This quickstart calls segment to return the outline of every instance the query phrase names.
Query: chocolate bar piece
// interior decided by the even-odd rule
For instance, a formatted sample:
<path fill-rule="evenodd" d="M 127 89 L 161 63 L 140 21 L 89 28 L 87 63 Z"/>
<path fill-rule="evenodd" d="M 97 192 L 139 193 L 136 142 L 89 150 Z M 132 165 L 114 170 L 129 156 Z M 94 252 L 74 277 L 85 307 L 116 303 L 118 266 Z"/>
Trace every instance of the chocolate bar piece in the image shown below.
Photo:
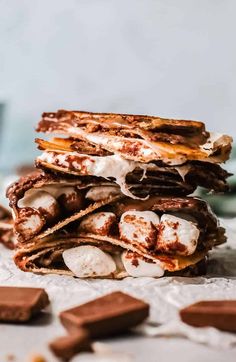
<path fill-rule="evenodd" d="M 75 355 L 81 352 L 90 351 L 92 352 L 91 344 L 87 331 L 81 328 L 75 334 L 71 334 L 67 336 L 60 337 L 56 339 L 49 344 L 49 347 L 51 350 L 57 357 L 67 361 L 68 360 L 69 360 Z"/>
<path fill-rule="evenodd" d="M 223 301 L 202 301 L 191 305 L 181 310 L 180 314 L 182 321 L 190 325 L 197 327 L 204 327 L 209 326 L 217 328 L 221 330 L 232 332 L 236 332 L 236 300 L 225 300 Z"/>
<path fill-rule="evenodd" d="M 60 317 L 62 323 L 69 332 L 73 332 L 82 327 L 87 329 L 92 338 L 101 337 L 105 337 L 120 333 L 143 322 L 143 320 L 147 318 L 149 314 L 149 305 L 146 303 L 121 292 L 117 291 L 99 298 L 77 307 L 61 312 Z"/>
<path fill-rule="evenodd" d="M 44 308 L 49 304 L 48 296 L 45 290 L 40 288 L 9 287 L 0 287 L 0 321 L 11 322 L 24 322 L 29 320 L 35 315 L 39 313 Z"/>

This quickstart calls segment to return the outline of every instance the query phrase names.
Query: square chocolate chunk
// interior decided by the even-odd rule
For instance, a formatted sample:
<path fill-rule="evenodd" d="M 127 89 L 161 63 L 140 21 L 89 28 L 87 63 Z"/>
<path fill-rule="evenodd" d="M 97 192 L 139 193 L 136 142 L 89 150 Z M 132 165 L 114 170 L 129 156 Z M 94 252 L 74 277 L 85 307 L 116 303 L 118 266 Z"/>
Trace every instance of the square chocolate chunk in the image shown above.
<path fill-rule="evenodd" d="M 50 343 L 49 347 L 54 354 L 59 358 L 61 358 L 64 360 L 69 360 L 75 355 L 81 352 L 90 351 L 92 352 L 91 344 L 87 331 L 83 329 L 78 330 L 76 333 L 61 337 L 57 338 Z"/>
<path fill-rule="evenodd" d="M 82 327 L 88 330 L 89 333 L 92 338 L 105 337 L 123 332 L 143 322 L 149 316 L 149 305 L 142 301 L 124 293 L 117 291 L 99 298 L 87 303 L 71 309 L 61 312 L 60 317 L 62 323 L 69 332 L 73 332 Z"/>
<path fill-rule="evenodd" d="M 223 300 L 221 301 L 202 301 L 191 305 L 181 310 L 180 314 L 182 321 L 190 325 L 197 327 L 204 327 L 209 326 L 217 328 L 221 330 L 232 332 L 236 332 L 236 300 Z"/>
<path fill-rule="evenodd" d="M 37 314 L 44 308 L 49 304 L 49 299 L 47 294 L 45 290 L 40 288 L 11 287 L 0 287 L 0 321 L 7 322 L 24 322 L 30 320 L 33 316 Z"/>

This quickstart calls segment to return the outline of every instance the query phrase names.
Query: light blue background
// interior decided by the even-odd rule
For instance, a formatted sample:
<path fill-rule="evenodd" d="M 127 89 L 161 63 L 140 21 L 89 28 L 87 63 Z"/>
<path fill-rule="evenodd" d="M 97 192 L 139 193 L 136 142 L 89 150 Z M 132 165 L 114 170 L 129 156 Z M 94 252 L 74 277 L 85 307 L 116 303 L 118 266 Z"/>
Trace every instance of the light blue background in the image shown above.
<path fill-rule="evenodd" d="M 43 111 L 50 111 L 60 108 L 152 114 L 164 116 L 205 120 L 209 129 L 236 135 L 235 119 L 236 109 L 236 49 L 235 44 L 236 22 L 236 1 L 232 0 L 57 0 L 0 0 L 0 102 L 6 102 L 4 139 L 1 148 L 1 166 L 7 168 L 12 167 L 22 161 L 31 161 L 36 153 L 33 139 L 35 135 L 33 129 Z"/>

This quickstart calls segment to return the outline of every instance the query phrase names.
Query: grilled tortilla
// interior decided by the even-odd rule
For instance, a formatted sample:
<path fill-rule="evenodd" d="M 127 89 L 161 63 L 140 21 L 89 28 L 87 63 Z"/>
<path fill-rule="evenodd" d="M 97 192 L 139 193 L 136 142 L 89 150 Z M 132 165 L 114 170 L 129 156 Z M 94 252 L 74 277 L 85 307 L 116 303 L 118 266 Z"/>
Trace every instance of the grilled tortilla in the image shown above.
<path fill-rule="evenodd" d="M 21 178 L 8 187 L 7 193 L 14 216 L 14 227 L 18 242 L 23 243 L 35 238 L 42 238 L 50 234 L 89 213 L 111 202 L 119 199 L 123 197 L 118 187 L 114 184 L 91 177 L 87 178 L 71 178 L 61 177 L 61 175 L 49 174 L 42 172 L 37 172 Z M 95 199 L 87 197 L 88 192 L 93 190 L 97 193 Z M 103 194 L 108 186 L 108 193 Z"/>
<path fill-rule="evenodd" d="M 206 162 L 219 163 L 227 160 L 231 149 L 232 138 L 226 135 L 211 134 L 205 130 L 205 126 L 202 122 L 167 119 L 156 117 L 137 115 L 111 114 L 95 113 L 75 111 L 66 111 L 62 110 L 55 113 L 44 113 L 41 120 L 38 125 L 37 130 L 39 132 L 63 134 L 67 136 L 87 142 L 97 147 L 110 153 L 119 155 L 126 159 L 145 163 L 153 161 L 159 161 L 168 165 L 179 165 L 191 160 L 196 160 Z"/>
<path fill-rule="evenodd" d="M 204 201 L 194 198 L 177 198 L 159 197 L 153 196 L 149 200 L 143 201 L 136 201 L 125 198 L 111 202 L 110 204 L 104 205 L 89 214 L 90 219 L 94 217 L 115 214 L 116 216 L 115 222 L 110 228 L 106 221 L 102 227 L 100 220 L 97 224 L 97 230 L 90 220 L 87 228 L 81 227 L 88 215 L 85 215 L 78 220 L 74 221 L 49 234 L 49 233 L 40 238 L 33 239 L 26 244 L 20 246 L 15 258 L 16 263 L 22 270 L 42 273 L 54 273 L 70 275 L 74 275 L 64 263 L 62 255 L 65 250 L 72 249 L 82 245 L 92 245 L 106 252 L 113 256 L 120 256 L 125 250 L 133 253 L 135 259 L 140 258 L 150 263 L 160 263 L 164 271 L 172 273 L 182 271 L 191 266 L 192 267 L 205 259 L 209 250 L 214 246 L 225 242 L 224 229 L 219 226 L 215 217 Z M 141 238 L 138 240 L 129 240 L 121 235 L 119 224 L 122 214 L 128 211 L 132 213 L 150 211 L 155 213 L 160 216 L 163 214 L 173 215 L 193 221 L 199 230 L 199 235 L 195 251 L 189 255 L 186 254 L 181 246 L 181 236 L 176 239 L 175 245 L 171 245 L 169 250 L 165 250 L 165 252 L 158 247 L 159 238 L 163 230 L 162 227 L 157 227 L 155 236 L 157 244 L 149 243 L 148 238 Z M 115 272 L 105 276 L 111 278 L 122 278 L 128 275 L 123 264 L 119 263 Z M 145 236 L 146 229 L 141 225 L 141 231 Z M 173 225 L 175 231 L 179 226 Z M 148 241 L 142 244 L 142 240 Z M 94 275 L 94 277 L 99 277 L 99 275 Z"/>
<path fill-rule="evenodd" d="M 84 142 L 77 142 L 68 139 L 66 140 L 55 138 L 49 142 L 39 139 L 36 140 L 40 149 L 45 151 L 36 161 L 37 167 L 56 172 L 73 175 L 84 176 L 92 175 L 116 182 L 121 187 L 121 191 L 127 196 L 135 198 L 135 185 L 144 185 L 143 190 L 148 195 L 152 189 L 155 194 L 164 195 L 186 195 L 190 194 L 195 190 L 198 185 L 217 192 L 224 192 L 228 190 L 226 178 L 230 175 L 218 165 L 209 162 L 189 161 L 186 164 L 178 166 L 164 166 L 159 165 L 155 162 L 143 163 L 131 160 L 126 160 L 118 155 L 112 155 L 102 152 L 96 147 L 90 146 Z"/>
<path fill-rule="evenodd" d="M 17 266 L 22 270 L 26 272 L 31 272 L 41 274 L 57 274 L 61 275 L 76 276 L 66 266 L 63 261 L 62 254 L 64 250 L 84 245 L 91 245 L 97 247 L 112 256 L 119 255 L 125 250 L 119 246 L 114 245 L 104 241 L 100 241 L 96 239 L 88 238 L 73 238 L 64 236 L 63 238 L 55 237 L 53 236 L 35 244 L 28 245 L 19 249 L 14 256 L 14 260 Z M 205 251 L 197 252 L 189 258 L 179 256 L 171 257 L 168 255 L 157 255 L 153 260 L 162 262 L 165 267 L 166 274 L 179 273 L 176 275 L 184 275 L 188 273 L 188 276 L 192 275 L 196 275 L 196 269 L 198 263 L 204 261 L 207 254 L 207 250 L 203 250 Z M 129 276 L 124 267 L 119 265 L 114 273 L 106 276 L 109 279 L 120 279 Z M 101 278 L 98 276 L 92 276 L 92 278 Z M 135 254 L 142 258 L 143 255 Z M 202 274 L 202 270 L 197 274 L 198 275 Z"/>

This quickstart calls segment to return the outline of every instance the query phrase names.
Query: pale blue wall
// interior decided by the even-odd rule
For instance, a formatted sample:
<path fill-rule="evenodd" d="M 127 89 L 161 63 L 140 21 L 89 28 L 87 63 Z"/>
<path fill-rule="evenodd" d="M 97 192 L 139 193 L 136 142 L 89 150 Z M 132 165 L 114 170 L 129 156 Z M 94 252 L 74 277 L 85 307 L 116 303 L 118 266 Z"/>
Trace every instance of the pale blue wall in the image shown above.
<path fill-rule="evenodd" d="M 211 129 L 236 134 L 235 120 L 236 108 L 236 51 L 235 44 L 236 20 L 236 0 L 60 0 L 0 0 L 0 100 L 7 103 L 5 118 L 4 152 L 1 157 L 5 166 L 17 164 L 21 160 L 29 160 L 34 157 L 33 128 L 42 112 L 63 108 L 74 108 L 97 111 L 132 112 L 155 114 L 165 116 L 203 119 Z"/>

